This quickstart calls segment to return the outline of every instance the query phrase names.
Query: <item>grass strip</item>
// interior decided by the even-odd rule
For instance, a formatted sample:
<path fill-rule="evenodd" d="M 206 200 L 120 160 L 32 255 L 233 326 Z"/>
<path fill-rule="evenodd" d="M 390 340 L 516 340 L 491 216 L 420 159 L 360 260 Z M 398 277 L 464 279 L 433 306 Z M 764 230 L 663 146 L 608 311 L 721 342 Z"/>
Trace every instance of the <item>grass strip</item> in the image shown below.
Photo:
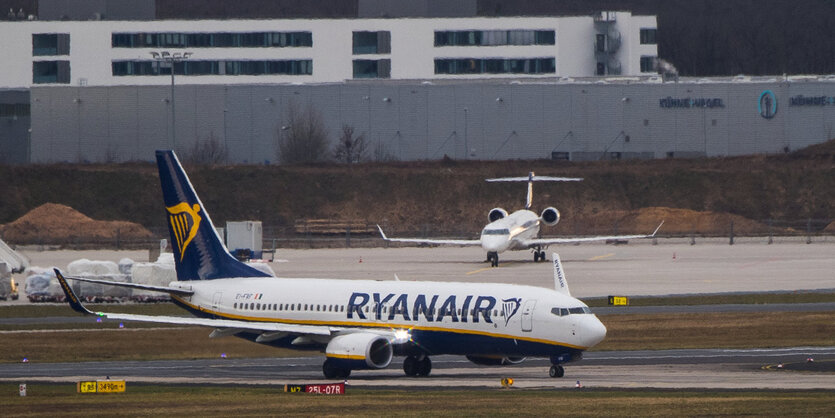
<path fill-rule="evenodd" d="M 27 397 L 17 397 L 17 385 L 1 384 L 0 391 L 9 395 L 0 397 L 0 409 L 8 416 L 199 416 L 448 416 L 494 416 L 498 415 L 529 416 L 643 416 L 647 417 L 690 416 L 832 416 L 835 412 L 831 391 L 724 391 L 690 390 L 508 390 L 498 389 L 476 390 L 380 390 L 347 388 L 345 395 L 335 396 L 284 393 L 282 387 L 201 386 L 171 385 L 143 385 L 127 383 L 127 392 L 120 394 L 78 394 L 74 384 L 29 384 Z"/>
<path fill-rule="evenodd" d="M 641 296 L 629 298 L 629 306 L 682 306 L 705 305 L 740 304 L 780 304 L 803 303 L 816 303 L 835 302 L 835 293 L 829 292 L 794 292 L 790 293 L 762 293 L 740 294 L 728 294 L 685 296 L 655 297 Z M 608 307 L 608 298 L 589 298 L 582 300 L 591 307 Z"/>

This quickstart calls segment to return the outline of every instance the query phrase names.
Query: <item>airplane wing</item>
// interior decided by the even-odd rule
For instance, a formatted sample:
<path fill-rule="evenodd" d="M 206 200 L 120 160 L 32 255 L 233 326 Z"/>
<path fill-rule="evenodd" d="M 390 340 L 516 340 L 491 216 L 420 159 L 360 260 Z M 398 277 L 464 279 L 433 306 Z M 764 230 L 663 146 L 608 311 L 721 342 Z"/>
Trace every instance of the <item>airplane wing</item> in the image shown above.
<path fill-rule="evenodd" d="M 56 276 L 72 309 L 83 314 L 103 317 L 108 319 L 186 325 L 190 325 L 233 329 L 243 331 L 268 332 L 285 332 L 295 334 L 330 336 L 333 332 L 345 330 L 324 326 L 289 324 L 282 323 L 219 319 L 188 317 L 158 316 L 100 312 L 92 312 L 83 305 L 69 286 L 65 278 L 58 269 L 55 269 Z M 97 282 L 114 285 L 124 285 L 127 283 L 121 283 L 87 279 L 83 281 Z M 181 292 L 182 289 L 175 289 Z M 79 278 L 69 278 L 77 280 Z"/>
<path fill-rule="evenodd" d="M 640 235 L 622 235 L 602 236 L 567 238 L 553 238 L 531 239 L 522 241 L 523 244 L 527 246 L 537 246 L 557 244 L 564 244 L 588 242 L 593 242 L 611 240 L 623 240 L 634 239 L 653 238 L 664 223 L 663 220 L 652 234 Z"/>
<path fill-rule="evenodd" d="M 397 242 L 420 243 L 425 244 L 448 245 L 473 246 L 481 246 L 481 240 L 455 240 L 433 239 L 405 238 L 388 238 L 378 224 L 377 227 L 383 239 L 389 242 Z"/>
<path fill-rule="evenodd" d="M 61 276 L 67 279 L 87 282 L 108 285 L 120 286 L 151 291 L 155 291 L 185 296 L 193 294 L 194 292 L 190 290 L 180 288 L 148 285 L 133 283 L 121 282 L 77 277 L 67 277 Z M 56 276 L 59 274 L 56 268 Z"/>

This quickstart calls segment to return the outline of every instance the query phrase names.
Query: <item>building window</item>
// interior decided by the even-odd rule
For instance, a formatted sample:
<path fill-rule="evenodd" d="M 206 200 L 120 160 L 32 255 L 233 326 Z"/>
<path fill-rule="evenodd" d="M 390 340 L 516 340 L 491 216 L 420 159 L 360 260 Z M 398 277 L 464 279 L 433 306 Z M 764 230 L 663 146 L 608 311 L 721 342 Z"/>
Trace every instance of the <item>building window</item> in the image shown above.
<path fill-rule="evenodd" d="M 598 76 L 602 76 L 606 75 L 606 67 L 605 63 L 599 62 L 598 61 L 596 68 L 596 75 Z"/>
<path fill-rule="evenodd" d="M 382 60 L 353 60 L 353 78 L 390 78 L 390 71 L 391 65 L 390 60 L 386 59 Z"/>
<path fill-rule="evenodd" d="M 33 56 L 46 56 L 69 55 L 69 34 L 32 34 L 32 52 Z"/>
<path fill-rule="evenodd" d="M 69 84 L 70 80 L 70 68 L 69 61 L 35 61 L 33 64 L 33 84 L 46 84 L 50 83 Z"/>
<path fill-rule="evenodd" d="M 640 44 L 657 44 L 656 34 L 658 29 L 652 28 L 644 28 L 640 30 Z"/>
<path fill-rule="evenodd" d="M 386 31 L 381 31 L 377 32 L 353 32 L 353 55 L 374 54 L 390 54 L 391 50 L 390 32 Z"/>
<path fill-rule="evenodd" d="M 435 74 L 555 74 L 555 58 L 547 58 L 513 59 L 478 59 L 460 58 L 458 59 L 435 59 Z"/>
<path fill-rule="evenodd" d="M 312 47 L 312 32 L 256 32 L 234 33 L 189 33 L 170 32 L 166 33 L 112 33 L 112 48 L 146 48 L 151 47 L 184 48 L 238 47 L 243 48 L 270 47 Z"/>
<path fill-rule="evenodd" d="M 30 103 L 19 103 L 15 104 L 9 103 L 0 103 L 0 118 L 5 117 L 9 117 L 13 118 L 18 117 L 23 117 L 30 116 Z"/>
<path fill-rule="evenodd" d="M 555 45 L 555 31 L 551 30 L 489 30 L 485 31 L 435 31 L 435 47 L 452 46 L 490 46 L 513 45 Z"/>
<path fill-rule="evenodd" d="M 652 56 L 641 56 L 640 61 L 640 72 L 645 73 L 655 72 L 655 63 L 656 57 Z"/>
<path fill-rule="evenodd" d="M 184 61 L 175 63 L 174 70 L 176 75 L 190 75 L 194 76 L 205 75 L 312 75 L 312 60 L 224 61 L 216 61 L 196 60 L 194 61 Z M 142 76 L 171 75 L 171 65 L 155 61 L 112 61 L 112 76 Z"/>

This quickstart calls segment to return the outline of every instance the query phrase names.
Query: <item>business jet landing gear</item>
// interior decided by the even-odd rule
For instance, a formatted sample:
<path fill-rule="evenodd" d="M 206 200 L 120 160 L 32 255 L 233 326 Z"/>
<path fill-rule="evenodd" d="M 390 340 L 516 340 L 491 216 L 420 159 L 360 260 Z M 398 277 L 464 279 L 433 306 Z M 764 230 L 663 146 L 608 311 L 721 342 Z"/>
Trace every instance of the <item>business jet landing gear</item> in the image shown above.
<path fill-rule="evenodd" d="M 406 357 L 403 364 L 403 369 L 406 375 L 411 377 L 420 376 L 427 376 L 430 374 L 432 366 L 431 361 L 428 356 L 422 354 L 421 358 L 410 356 Z"/>
<path fill-rule="evenodd" d="M 549 376 L 553 378 L 560 378 L 564 376 L 564 368 L 560 365 L 552 365 L 550 368 L 549 372 Z"/>
<path fill-rule="evenodd" d="M 323 367 L 323 373 L 326 379 L 344 379 L 350 376 L 351 370 L 339 367 L 329 358 L 324 361 Z"/>
<path fill-rule="evenodd" d="M 498 253 L 496 252 L 488 252 L 487 255 L 487 261 L 491 263 L 491 267 L 498 267 L 499 263 Z"/>
<path fill-rule="evenodd" d="M 534 252 L 534 262 L 545 261 L 546 261 L 546 258 L 545 251 L 541 250 L 541 247 L 536 247 L 533 252 Z"/>

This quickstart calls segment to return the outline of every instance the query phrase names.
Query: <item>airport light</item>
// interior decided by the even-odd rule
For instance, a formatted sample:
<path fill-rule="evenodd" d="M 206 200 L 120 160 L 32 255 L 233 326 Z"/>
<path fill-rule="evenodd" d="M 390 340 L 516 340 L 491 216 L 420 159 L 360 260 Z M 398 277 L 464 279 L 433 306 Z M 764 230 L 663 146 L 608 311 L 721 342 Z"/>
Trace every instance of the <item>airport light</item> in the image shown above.
<path fill-rule="evenodd" d="M 188 52 L 178 52 L 172 53 L 168 51 L 152 51 L 150 53 L 154 60 L 161 64 L 162 63 L 167 63 L 170 65 L 171 83 L 171 113 L 172 117 L 171 128 L 172 132 L 171 136 L 172 140 L 172 149 L 176 149 L 176 124 L 175 101 L 174 95 L 175 77 L 175 63 L 187 60 L 194 53 Z"/>

